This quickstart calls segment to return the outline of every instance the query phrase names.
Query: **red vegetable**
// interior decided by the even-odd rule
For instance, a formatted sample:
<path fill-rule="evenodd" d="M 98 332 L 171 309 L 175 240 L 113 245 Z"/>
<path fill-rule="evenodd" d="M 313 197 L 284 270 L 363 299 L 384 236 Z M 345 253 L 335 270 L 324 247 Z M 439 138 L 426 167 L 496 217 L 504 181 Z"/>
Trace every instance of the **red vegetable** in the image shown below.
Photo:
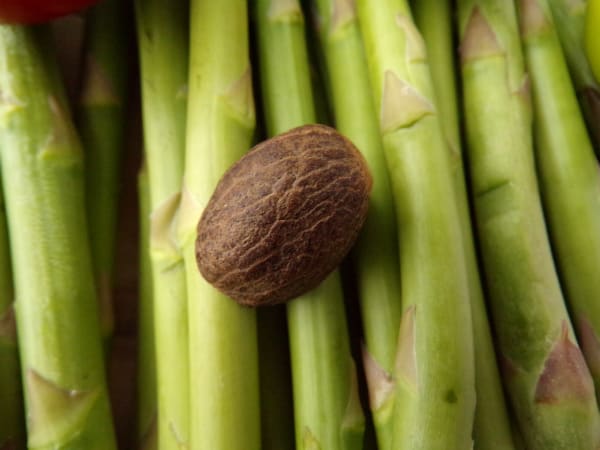
<path fill-rule="evenodd" d="M 0 0 L 0 23 L 22 24 L 26 24 L 46 22 L 55 18 L 75 12 L 84 8 L 96 2 L 98 0 Z"/>

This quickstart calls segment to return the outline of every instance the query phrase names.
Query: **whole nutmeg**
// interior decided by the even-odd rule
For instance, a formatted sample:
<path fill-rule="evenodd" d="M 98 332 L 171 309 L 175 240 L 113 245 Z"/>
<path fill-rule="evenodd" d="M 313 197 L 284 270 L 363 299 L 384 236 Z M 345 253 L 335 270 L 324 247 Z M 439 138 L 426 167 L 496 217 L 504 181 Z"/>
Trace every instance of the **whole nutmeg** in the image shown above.
<path fill-rule="evenodd" d="M 352 247 L 365 220 L 372 181 L 366 162 L 354 145 L 334 129 L 323 125 L 305 125 L 258 144 L 228 170 L 218 184 L 200 219 L 196 244 L 196 257 L 200 272 L 209 283 L 242 305 L 257 306 L 280 303 L 298 296 L 314 288 L 336 268 Z"/>

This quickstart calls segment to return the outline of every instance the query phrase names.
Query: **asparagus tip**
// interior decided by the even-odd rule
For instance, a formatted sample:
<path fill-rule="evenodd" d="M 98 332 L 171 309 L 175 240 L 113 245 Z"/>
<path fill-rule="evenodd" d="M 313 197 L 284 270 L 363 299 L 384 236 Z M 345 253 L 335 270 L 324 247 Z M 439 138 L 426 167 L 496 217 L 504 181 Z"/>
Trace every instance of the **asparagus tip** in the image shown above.
<path fill-rule="evenodd" d="M 356 10 L 354 0 L 333 0 L 332 5 L 332 11 L 331 28 L 330 32 L 333 33 L 337 30 L 343 27 L 347 24 L 353 22 L 356 18 Z"/>
<path fill-rule="evenodd" d="M 468 21 L 460 47 L 460 54 L 462 64 L 482 58 L 499 55 L 503 53 L 503 51 L 495 33 L 488 21 L 482 13 L 479 7 L 475 6 L 472 11 Z"/>
<path fill-rule="evenodd" d="M 526 37 L 533 35 L 542 31 L 550 25 L 550 21 L 542 9 L 537 0 L 519 0 L 519 9 L 520 27 L 522 35 Z"/>
<path fill-rule="evenodd" d="M 402 30 L 405 35 L 406 43 L 406 56 L 409 62 L 426 61 L 426 46 L 421 34 L 411 19 L 407 16 L 403 14 L 396 14 L 396 25 Z"/>
<path fill-rule="evenodd" d="M 559 337 L 545 362 L 544 367 L 537 384 L 535 394 L 535 401 L 539 403 L 552 404 L 559 403 L 565 400 L 578 400 L 586 402 L 595 396 L 593 382 L 580 349 L 570 341 L 567 323 L 563 321 Z"/>
<path fill-rule="evenodd" d="M 15 317 L 14 306 L 11 304 L 0 317 L 0 338 L 7 339 L 11 341 L 16 340 L 16 333 L 17 335 L 16 326 L 16 322 Z"/>
<path fill-rule="evenodd" d="M 362 350 L 364 369 L 368 387 L 369 402 L 372 410 L 377 411 L 392 397 L 396 384 L 392 376 L 381 367 L 369 352 L 365 345 Z"/>
<path fill-rule="evenodd" d="M 399 332 L 396 358 L 395 365 L 395 371 L 398 379 L 403 380 L 407 385 L 416 389 L 418 384 L 417 377 L 416 354 L 415 348 L 416 344 L 415 331 L 416 309 L 416 305 L 411 305 L 404 313 L 402 317 Z"/>
<path fill-rule="evenodd" d="M 93 56 L 88 55 L 86 59 L 85 68 L 85 74 L 80 99 L 81 104 L 86 105 L 120 105 L 121 101 L 114 88 L 110 80 L 100 65 Z"/>
<path fill-rule="evenodd" d="M 249 65 L 241 76 L 228 86 L 226 93 L 226 100 L 233 113 L 244 123 L 253 124 L 255 119 L 255 108 L 253 92 L 251 71 Z"/>
<path fill-rule="evenodd" d="M 578 321 L 578 326 L 581 348 L 591 372 L 595 375 L 600 373 L 600 341 L 593 327 L 587 318 L 581 317 Z"/>
<path fill-rule="evenodd" d="M 268 11 L 268 16 L 269 20 L 274 21 L 290 22 L 299 21 L 303 21 L 303 14 L 298 0 L 271 0 Z"/>
<path fill-rule="evenodd" d="M 384 133 L 395 131 L 397 129 L 407 127 L 414 124 L 427 115 L 435 113 L 433 105 L 412 87 L 402 80 L 391 70 L 387 70 L 385 74 L 384 87 L 382 96 L 381 113 L 381 128 Z"/>
<path fill-rule="evenodd" d="M 32 369 L 27 369 L 26 382 L 28 396 L 28 414 L 29 446 L 33 448 L 51 446 L 58 440 L 64 441 L 74 437 L 69 434 L 80 432 L 80 425 L 84 423 L 88 414 L 100 396 L 100 389 L 85 391 L 75 391 L 61 388 Z"/>

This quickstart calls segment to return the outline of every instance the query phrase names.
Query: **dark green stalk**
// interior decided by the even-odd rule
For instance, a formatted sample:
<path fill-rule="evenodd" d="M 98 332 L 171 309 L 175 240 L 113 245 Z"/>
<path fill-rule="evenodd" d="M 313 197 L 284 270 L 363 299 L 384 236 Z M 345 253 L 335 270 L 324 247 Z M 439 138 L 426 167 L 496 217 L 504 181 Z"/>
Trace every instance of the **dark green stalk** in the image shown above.
<path fill-rule="evenodd" d="M 596 153 L 600 155 L 600 84 L 595 78 L 585 52 L 584 38 L 585 30 L 586 6 L 587 0 L 550 0 L 549 3 L 557 31 L 570 72 L 573 85 L 578 96 L 587 126 L 594 141 Z"/>
<path fill-rule="evenodd" d="M 556 272 L 547 235 L 537 184 L 532 143 L 530 97 L 524 67 L 515 9 L 513 3 L 491 0 L 460 0 L 459 7 L 464 108 L 467 132 L 473 200 L 489 303 L 496 336 L 497 349 L 503 372 L 503 380 L 528 450 L 577 449 L 591 449 L 600 447 L 600 416 L 595 402 L 593 381 L 574 337 Z"/>
<path fill-rule="evenodd" d="M 354 265 L 357 272 L 360 302 L 366 345 L 364 349 L 364 360 L 372 411 L 381 450 L 388 448 L 391 440 L 393 394 L 392 381 L 401 313 L 401 296 L 399 278 L 398 248 L 393 200 L 374 103 L 371 92 L 363 44 L 355 11 L 353 5 L 331 0 L 317 0 L 312 2 L 316 29 L 319 34 L 328 86 L 332 103 L 336 127 L 360 149 L 369 164 L 373 178 L 369 213 L 353 255 Z"/>
<path fill-rule="evenodd" d="M 473 235 L 463 163 L 458 114 L 457 88 L 455 72 L 454 41 L 451 12 L 451 2 L 447 0 L 412 0 L 416 22 L 423 35 L 427 48 L 428 56 L 436 97 L 436 104 L 440 112 L 440 118 L 449 150 L 455 193 L 460 216 L 464 250 L 468 277 L 474 340 L 476 397 L 486 401 L 477 401 L 473 431 L 474 450 L 501 449 L 506 450 L 514 448 L 510 424 L 494 347 L 483 293 Z"/>
<path fill-rule="evenodd" d="M 600 172 L 570 78 L 547 0 L 520 0 L 519 5 L 522 36 L 528 70 L 532 81 L 535 118 L 534 122 L 536 159 L 543 202 L 556 261 L 566 299 L 571 309 L 571 317 L 595 384 L 597 395 L 600 391 L 600 304 L 596 301 L 600 296 L 600 279 L 597 275 L 597 270 L 600 265 Z"/>
<path fill-rule="evenodd" d="M 137 379 L 137 429 L 136 442 L 138 450 L 154 450 L 158 448 L 157 425 L 157 397 L 154 310 L 152 287 L 152 269 L 150 257 L 150 197 L 147 165 L 144 164 L 138 176 L 139 219 L 140 225 L 139 256 L 138 350 Z"/>
<path fill-rule="evenodd" d="M 56 67 L 50 55 L 40 50 L 48 36 L 37 34 L 37 30 L 14 26 L 0 26 L 0 114 L 0 143 L 3 179 L 15 281 L 17 325 L 25 392 L 29 450 L 51 450 L 83 448 L 91 450 L 110 450 L 116 448 L 106 386 L 97 303 L 85 215 L 83 153 L 72 123 Z"/>
<path fill-rule="evenodd" d="M 13 449 L 17 450 L 25 448 L 24 417 L 18 348 L 16 324 L 14 310 L 14 295 L 9 243 L 3 192 L 0 183 L 0 449 Z"/>
<path fill-rule="evenodd" d="M 126 115 L 128 111 L 126 98 L 127 78 L 129 73 L 128 62 L 128 40 L 127 3 L 120 0 L 104 0 L 91 9 L 86 26 L 86 33 L 83 60 L 84 64 L 77 116 L 78 127 L 85 154 L 87 216 L 96 286 L 100 305 L 101 331 L 105 340 L 110 340 L 114 327 L 112 289 L 118 204 L 118 182 L 120 174 L 120 163 L 124 149 L 124 136 L 127 122 Z"/>
<path fill-rule="evenodd" d="M 145 158 L 148 169 L 150 225 L 150 237 L 149 246 L 153 287 L 154 331 L 156 362 L 158 447 L 162 450 L 177 449 L 189 445 L 189 405 L 190 401 L 188 335 L 188 314 L 185 270 L 181 249 L 176 243 L 177 239 L 178 210 L 184 166 L 189 37 L 188 28 L 189 5 L 187 0 L 136 0 L 137 35 L 140 59 Z"/>
<path fill-rule="evenodd" d="M 403 307 L 394 372 L 393 415 L 394 422 L 390 448 L 457 450 L 470 447 L 475 404 L 475 390 L 472 322 L 469 304 L 469 289 L 459 210 L 454 192 L 452 166 L 441 124 L 442 119 L 437 108 L 423 39 L 413 22 L 407 2 L 399 0 L 382 0 L 375 9 L 369 1 L 361 0 L 358 4 L 359 18 L 364 39 L 371 83 L 395 202 L 400 252 L 400 278 Z"/>
<path fill-rule="evenodd" d="M 255 128 L 255 117 L 249 56 L 247 3 L 242 0 L 223 0 L 217 1 L 191 0 L 191 26 L 187 141 L 179 225 L 179 242 L 183 250 L 186 272 L 189 314 L 190 396 L 190 450 L 254 450 L 260 448 L 260 425 L 258 355 L 255 311 L 242 307 L 216 290 L 198 272 L 195 254 L 196 227 L 204 207 L 209 200 L 222 174 L 250 148 Z"/>
<path fill-rule="evenodd" d="M 296 440 L 296 448 L 349 449 L 362 448 L 364 420 L 358 396 L 355 368 L 350 352 L 348 332 L 339 273 L 336 271 L 314 290 L 287 303 L 287 312 L 292 370 Z M 255 7 L 263 104 L 268 135 L 275 135 L 306 123 L 314 123 L 316 118 L 305 35 L 303 14 L 298 1 L 272 0 L 259 0 Z"/>

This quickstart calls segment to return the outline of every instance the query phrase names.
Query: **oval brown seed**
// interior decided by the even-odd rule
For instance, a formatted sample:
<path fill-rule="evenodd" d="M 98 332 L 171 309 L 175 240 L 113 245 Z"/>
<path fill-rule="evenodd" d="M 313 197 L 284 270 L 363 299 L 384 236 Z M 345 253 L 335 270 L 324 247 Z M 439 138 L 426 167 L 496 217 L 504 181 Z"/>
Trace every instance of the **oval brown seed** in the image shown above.
<path fill-rule="evenodd" d="M 204 278 L 218 289 L 241 304 L 251 306 L 281 303 L 298 296 L 317 286 L 337 267 L 353 245 L 365 220 L 372 181 L 366 162 L 354 145 L 334 129 L 321 125 L 305 125 L 258 144 L 228 170 L 219 182 L 200 219 L 196 244 L 196 256 L 199 269 Z"/>

